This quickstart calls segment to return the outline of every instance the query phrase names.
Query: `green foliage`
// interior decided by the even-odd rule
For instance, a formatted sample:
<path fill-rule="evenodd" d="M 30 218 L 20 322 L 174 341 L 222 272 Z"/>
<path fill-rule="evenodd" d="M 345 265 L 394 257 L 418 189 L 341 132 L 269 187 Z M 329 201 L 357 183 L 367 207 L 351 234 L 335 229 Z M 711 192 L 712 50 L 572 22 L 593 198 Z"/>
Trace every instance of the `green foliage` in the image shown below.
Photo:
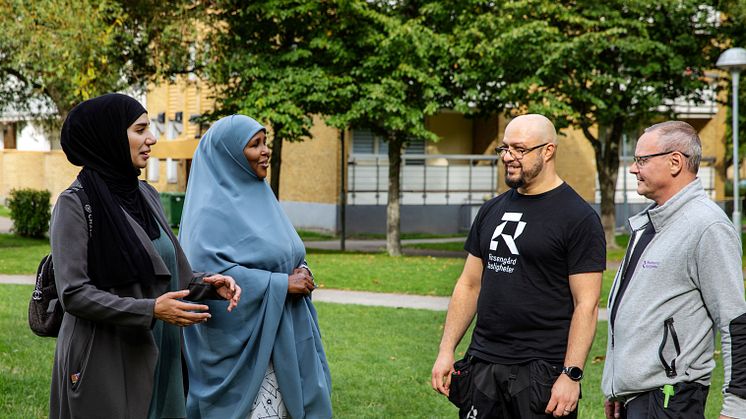
<path fill-rule="evenodd" d="M 188 13 L 194 9 L 193 2 L 185 0 L 168 2 L 111 0 L 97 1 L 86 0 L 71 2 L 63 0 L 30 1 L 22 0 L 8 0 L 0 2 L 0 15 L 7 17 L 0 20 L 0 81 L 0 110 L 10 107 L 33 114 L 49 111 L 64 117 L 73 106 L 81 101 L 104 93 L 140 87 L 153 76 L 188 68 L 190 56 L 187 52 L 196 36 L 196 25 L 188 25 Z"/>
<path fill-rule="evenodd" d="M 715 7 L 714 2 L 695 0 L 665 0 L 653 2 L 646 0 L 575 1 L 529 0 L 487 2 L 474 0 L 456 16 L 453 34 L 458 67 L 453 88 L 462 96 L 456 107 L 466 112 L 483 113 L 509 106 L 514 113 L 534 112 L 546 115 L 559 127 L 572 126 L 581 130 L 594 149 L 601 193 L 601 212 L 608 239 L 612 237 L 614 225 L 614 195 L 622 134 L 637 129 L 659 115 L 659 108 L 677 99 L 701 101 L 702 90 L 708 82 L 704 72 L 712 68 L 719 51 L 715 46 L 718 39 L 717 22 L 708 12 L 707 7 Z"/>
<path fill-rule="evenodd" d="M 47 190 L 21 189 L 12 189 L 9 194 L 7 201 L 8 206 L 11 212 L 11 218 L 14 224 L 14 229 L 15 233 L 21 236 L 38 238 L 44 236 L 48 229 L 51 216 L 50 207 L 50 203 L 51 193 Z"/>

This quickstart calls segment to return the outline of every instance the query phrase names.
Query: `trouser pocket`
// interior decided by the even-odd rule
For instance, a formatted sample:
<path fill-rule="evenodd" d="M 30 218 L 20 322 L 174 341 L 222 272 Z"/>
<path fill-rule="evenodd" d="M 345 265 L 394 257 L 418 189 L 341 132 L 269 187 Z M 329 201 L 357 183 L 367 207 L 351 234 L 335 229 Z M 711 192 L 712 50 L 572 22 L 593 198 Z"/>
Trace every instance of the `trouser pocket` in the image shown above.
<path fill-rule="evenodd" d="M 451 375 L 450 389 L 448 398 L 456 407 L 463 408 L 471 402 L 473 391 L 473 364 L 471 360 L 471 356 L 468 356 L 454 363 L 454 371 Z"/>
<path fill-rule="evenodd" d="M 562 371 L 559 367 L 542 360 L 537 360 L 529 363 L 530 391 L 530 407 L 533 412 L 538 413 L 544 413 L 547 405 L 551 397 L 551 391 L 553 386 Z"/>
<path fill-rule="evenodd" d="M 670 396 L 667 404 L 662 388 L 643 393 L 626 404 L 622 419 L 705 419 L 704 410 L 707 397 L 710 387 L 697 383 L 678 383 L 673 386 L 673 395 Z"/>

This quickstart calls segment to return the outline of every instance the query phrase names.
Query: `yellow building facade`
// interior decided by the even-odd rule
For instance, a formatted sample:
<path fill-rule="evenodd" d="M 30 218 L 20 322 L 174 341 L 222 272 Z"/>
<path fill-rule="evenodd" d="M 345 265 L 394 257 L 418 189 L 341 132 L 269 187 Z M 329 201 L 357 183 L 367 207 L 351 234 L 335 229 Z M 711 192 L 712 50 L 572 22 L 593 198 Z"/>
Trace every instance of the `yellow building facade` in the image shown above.
<path fill-rule="evenodd" d="M 387 158 L 384 150 L 386 143 L 363 130 L 349 130 L 344 133 L 344 152 L 338 130 L 325 125 L 317 116 L 309 138 L 301 142 L 283 144 L 280 201 L 297 228 L 335 231 L 340 225 L 339 215 L 340 191 L 344 184 L 348 203 L 347 224 L 355 226 L 351 231 L 361 231 L 369 226 L 380 232 L 385 221 L 385 196 L 387 188 Z M 440 141 L 421 144 L 414 155 L 405 154 L 402 176 L 403 200 L 402 229 L 433 231 L 420 221 L 430 216 L 454 221 L 443 228 L 450 230 L 467 228 L 476 208 L 486 199 L 507 189 L 503 182 L 502 165 L 498 164 L 493 150 L 500 143 L 507 121 L 505 117 L 496 115 L 488 118 L 468 118 L 458 112 L 444 111 L 426 119 L 426 126 L 439 137 Z M 161 192 L 184 192 L 187 186 L 192 154 L 209 124 L 199 123 L 201 116 L 214 109 L 215 102 L 210 91 L 201 80 L 184 77 L 174 82 L 150 86 L 145 98 L 152 130 L 158 139 L 143 177 Z M 30 152 L 7 149 L 0 151 L 0 198 L 6 197 L 11 189 L 25 187 L 51 190 L 54 199 L 73 181 L 79 169 L 68 163 L 62 151 Z M 565 129 L 560 132 L 557 159 L 558 172 L 583 198 L 592 203 L 598 200 L 597 181 L 593 149 L 580 130 Z M 724 200 L 726 136 L 726 108 L 718 107 L 716 113 L 685 119 L 700 132 L 711 195 L 716 200 Z M 636 197 L 633 179 L 628 178 L 628 197 Z M 633 155 L 635 138 L 629 139 L 628 154 Z M 474 188 L 476 175 L 481 176 L 481 186 Z M 619 175 L 623 177 L 628 168 L 623 162 Z"/>

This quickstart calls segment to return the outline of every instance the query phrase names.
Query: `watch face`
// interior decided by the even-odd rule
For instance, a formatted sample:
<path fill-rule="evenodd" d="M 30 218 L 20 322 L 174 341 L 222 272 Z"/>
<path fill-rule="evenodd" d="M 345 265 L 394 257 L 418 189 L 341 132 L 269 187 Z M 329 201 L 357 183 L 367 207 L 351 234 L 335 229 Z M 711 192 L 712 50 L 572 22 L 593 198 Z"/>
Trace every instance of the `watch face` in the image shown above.
<path fill-rule="evenodd" d="M 566 367 L 565 370 L 566 374 L 573 380 L 575 381 L 579 381 L 583 376 L 583 370 L 578 367 Z"/>

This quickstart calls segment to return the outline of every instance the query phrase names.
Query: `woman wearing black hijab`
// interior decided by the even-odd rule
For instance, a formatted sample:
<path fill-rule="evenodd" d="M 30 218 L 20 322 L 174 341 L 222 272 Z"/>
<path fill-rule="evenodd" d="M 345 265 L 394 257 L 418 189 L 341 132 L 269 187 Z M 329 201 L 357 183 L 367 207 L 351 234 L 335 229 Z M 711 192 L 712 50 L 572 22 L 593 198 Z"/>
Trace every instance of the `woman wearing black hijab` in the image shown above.
<path fill-rule="evenodd" d="M 185 402 L 182 371 L 180 326 L 188 326 L 210 319 L 207 306 L 179 300 L 225 299 L 228 311 L 235 307 L 240 297 L 240 289 L 230 276 L 194 274 L 166 220 L 156 191 L 146 183 L 138 180 L 140 170 L 146 166 L 151 147 L 157 141 L 150 131 L 146 110 L 135 100 L 122 94 L 109 94 L 80 103 L 69 113 L 62 127 L 61 144 L 69 162 L 83 167 L 72 187 L 82 188 L 90 203 L 92 224 L 77 195 L 69 189 L 61 194 L 54 209 L 50 233 L 57 288 L 65 314 L 57 341 L 50 399 L 50 418 L 185 418 Z"/>

